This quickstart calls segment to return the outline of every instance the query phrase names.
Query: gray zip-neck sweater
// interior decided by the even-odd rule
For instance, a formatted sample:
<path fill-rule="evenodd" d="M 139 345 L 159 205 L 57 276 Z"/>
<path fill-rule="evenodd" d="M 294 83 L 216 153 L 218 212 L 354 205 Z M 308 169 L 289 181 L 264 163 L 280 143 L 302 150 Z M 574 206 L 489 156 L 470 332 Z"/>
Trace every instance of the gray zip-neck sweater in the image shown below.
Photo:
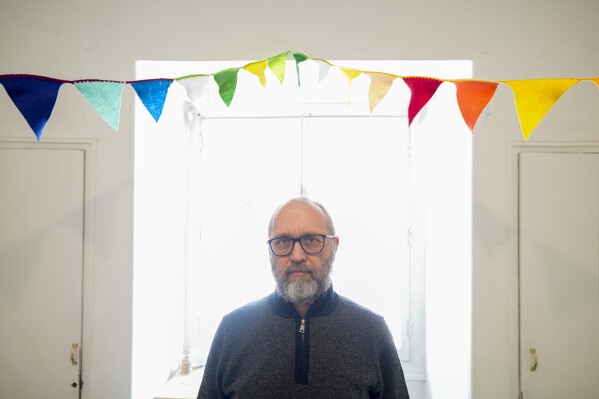
<path fill-rule="evenodd" d="M 311 306 L 303 320 L 292 306 L 276 293 L 238 309 L 224 317 L 217 331 L 211 348 L 197 399 L 229 398 L 234 399 L 314 399 L 321 398 L 342 399 L 365 398 L 405 399 L 409 398 L 400 361 L 389 330 L 382 317 L 342 296 L 337 295 L 331 288 Z"/>

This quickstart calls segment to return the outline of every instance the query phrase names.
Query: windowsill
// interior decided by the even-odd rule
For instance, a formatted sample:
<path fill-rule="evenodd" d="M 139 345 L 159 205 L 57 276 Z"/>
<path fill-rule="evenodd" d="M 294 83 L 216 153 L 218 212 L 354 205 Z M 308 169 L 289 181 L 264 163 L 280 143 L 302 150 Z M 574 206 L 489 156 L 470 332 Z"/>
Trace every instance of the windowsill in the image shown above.
<path fill-rule="evenodd" d="M 186 375 L 182 375 L 176 374 L 160 388 L 153 398 L 155 399 L 193 399 L 197 398 L 198 393 L 203 373 L 203 367 L 199 367 L 192 370 L 190 374 Z"/>

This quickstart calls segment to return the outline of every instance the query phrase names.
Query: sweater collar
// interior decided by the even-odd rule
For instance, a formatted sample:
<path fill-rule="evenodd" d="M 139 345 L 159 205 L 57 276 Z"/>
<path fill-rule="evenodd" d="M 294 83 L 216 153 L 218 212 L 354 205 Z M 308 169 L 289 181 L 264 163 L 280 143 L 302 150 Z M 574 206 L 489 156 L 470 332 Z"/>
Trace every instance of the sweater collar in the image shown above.
<path fill-rule="evenodd" d="M 333 311 L 338 299 L 338 294 L 336 293 L 331 285 L 327 291 L 316 299 L 309 309 L 306 315 L 306 318 L 329 315 Z M 274 313 L 282 317 L 289 318 L 298 318 L 299 316 L 292 303 L 283 298 L 279 293 L 275 291 L 268 297 L 268 301 Z"/>

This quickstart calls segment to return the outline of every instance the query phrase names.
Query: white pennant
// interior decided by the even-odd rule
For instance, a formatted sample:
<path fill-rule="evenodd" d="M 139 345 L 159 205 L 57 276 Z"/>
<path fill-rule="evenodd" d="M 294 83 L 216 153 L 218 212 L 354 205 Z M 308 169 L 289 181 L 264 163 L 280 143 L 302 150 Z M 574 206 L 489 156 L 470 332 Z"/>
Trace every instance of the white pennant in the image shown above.
<path fill-rule="evenodd" d="M 209 92 L 208 88 L 209 88 L 210 79 L 210 75 L 203 75 L 201 76 L 196 76 L 177 80 L 177 82 L 183 86 L 186 90 L 188 97 L 191 101 L 194 101 L 208 96 Z"/>
<path fill-rule="evenodd" d="M 326 62 L 319 60 L 313 59 L 312 61 L 316 62 L 319 68 L 319 80 L 318 82 L 320 83 L 325 79 L 328 74 L 331 67 L 331 65 Z"/>

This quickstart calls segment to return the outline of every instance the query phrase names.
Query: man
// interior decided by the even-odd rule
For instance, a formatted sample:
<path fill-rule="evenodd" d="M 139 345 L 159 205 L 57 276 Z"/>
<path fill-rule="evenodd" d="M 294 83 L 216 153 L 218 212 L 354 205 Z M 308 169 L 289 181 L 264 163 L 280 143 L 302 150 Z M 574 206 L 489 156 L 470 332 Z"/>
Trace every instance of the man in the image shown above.
<path fill-rule="evenodd" d="M 297 399 L 409 398 L 400 361 L 389 330 L 382 317 L 334 292 L 331 283 L 330 274 L 339 242 L 331 219 L 324 206 L 305 198 L 295 198 L 279 207 L 270 220 L 268 244 L 273 275 L 276 281 L 276 292 L 267 297 L 244 306 L 225 316 L 215 334 L 197 399 L 229 398 L 256 399 Z"/>

